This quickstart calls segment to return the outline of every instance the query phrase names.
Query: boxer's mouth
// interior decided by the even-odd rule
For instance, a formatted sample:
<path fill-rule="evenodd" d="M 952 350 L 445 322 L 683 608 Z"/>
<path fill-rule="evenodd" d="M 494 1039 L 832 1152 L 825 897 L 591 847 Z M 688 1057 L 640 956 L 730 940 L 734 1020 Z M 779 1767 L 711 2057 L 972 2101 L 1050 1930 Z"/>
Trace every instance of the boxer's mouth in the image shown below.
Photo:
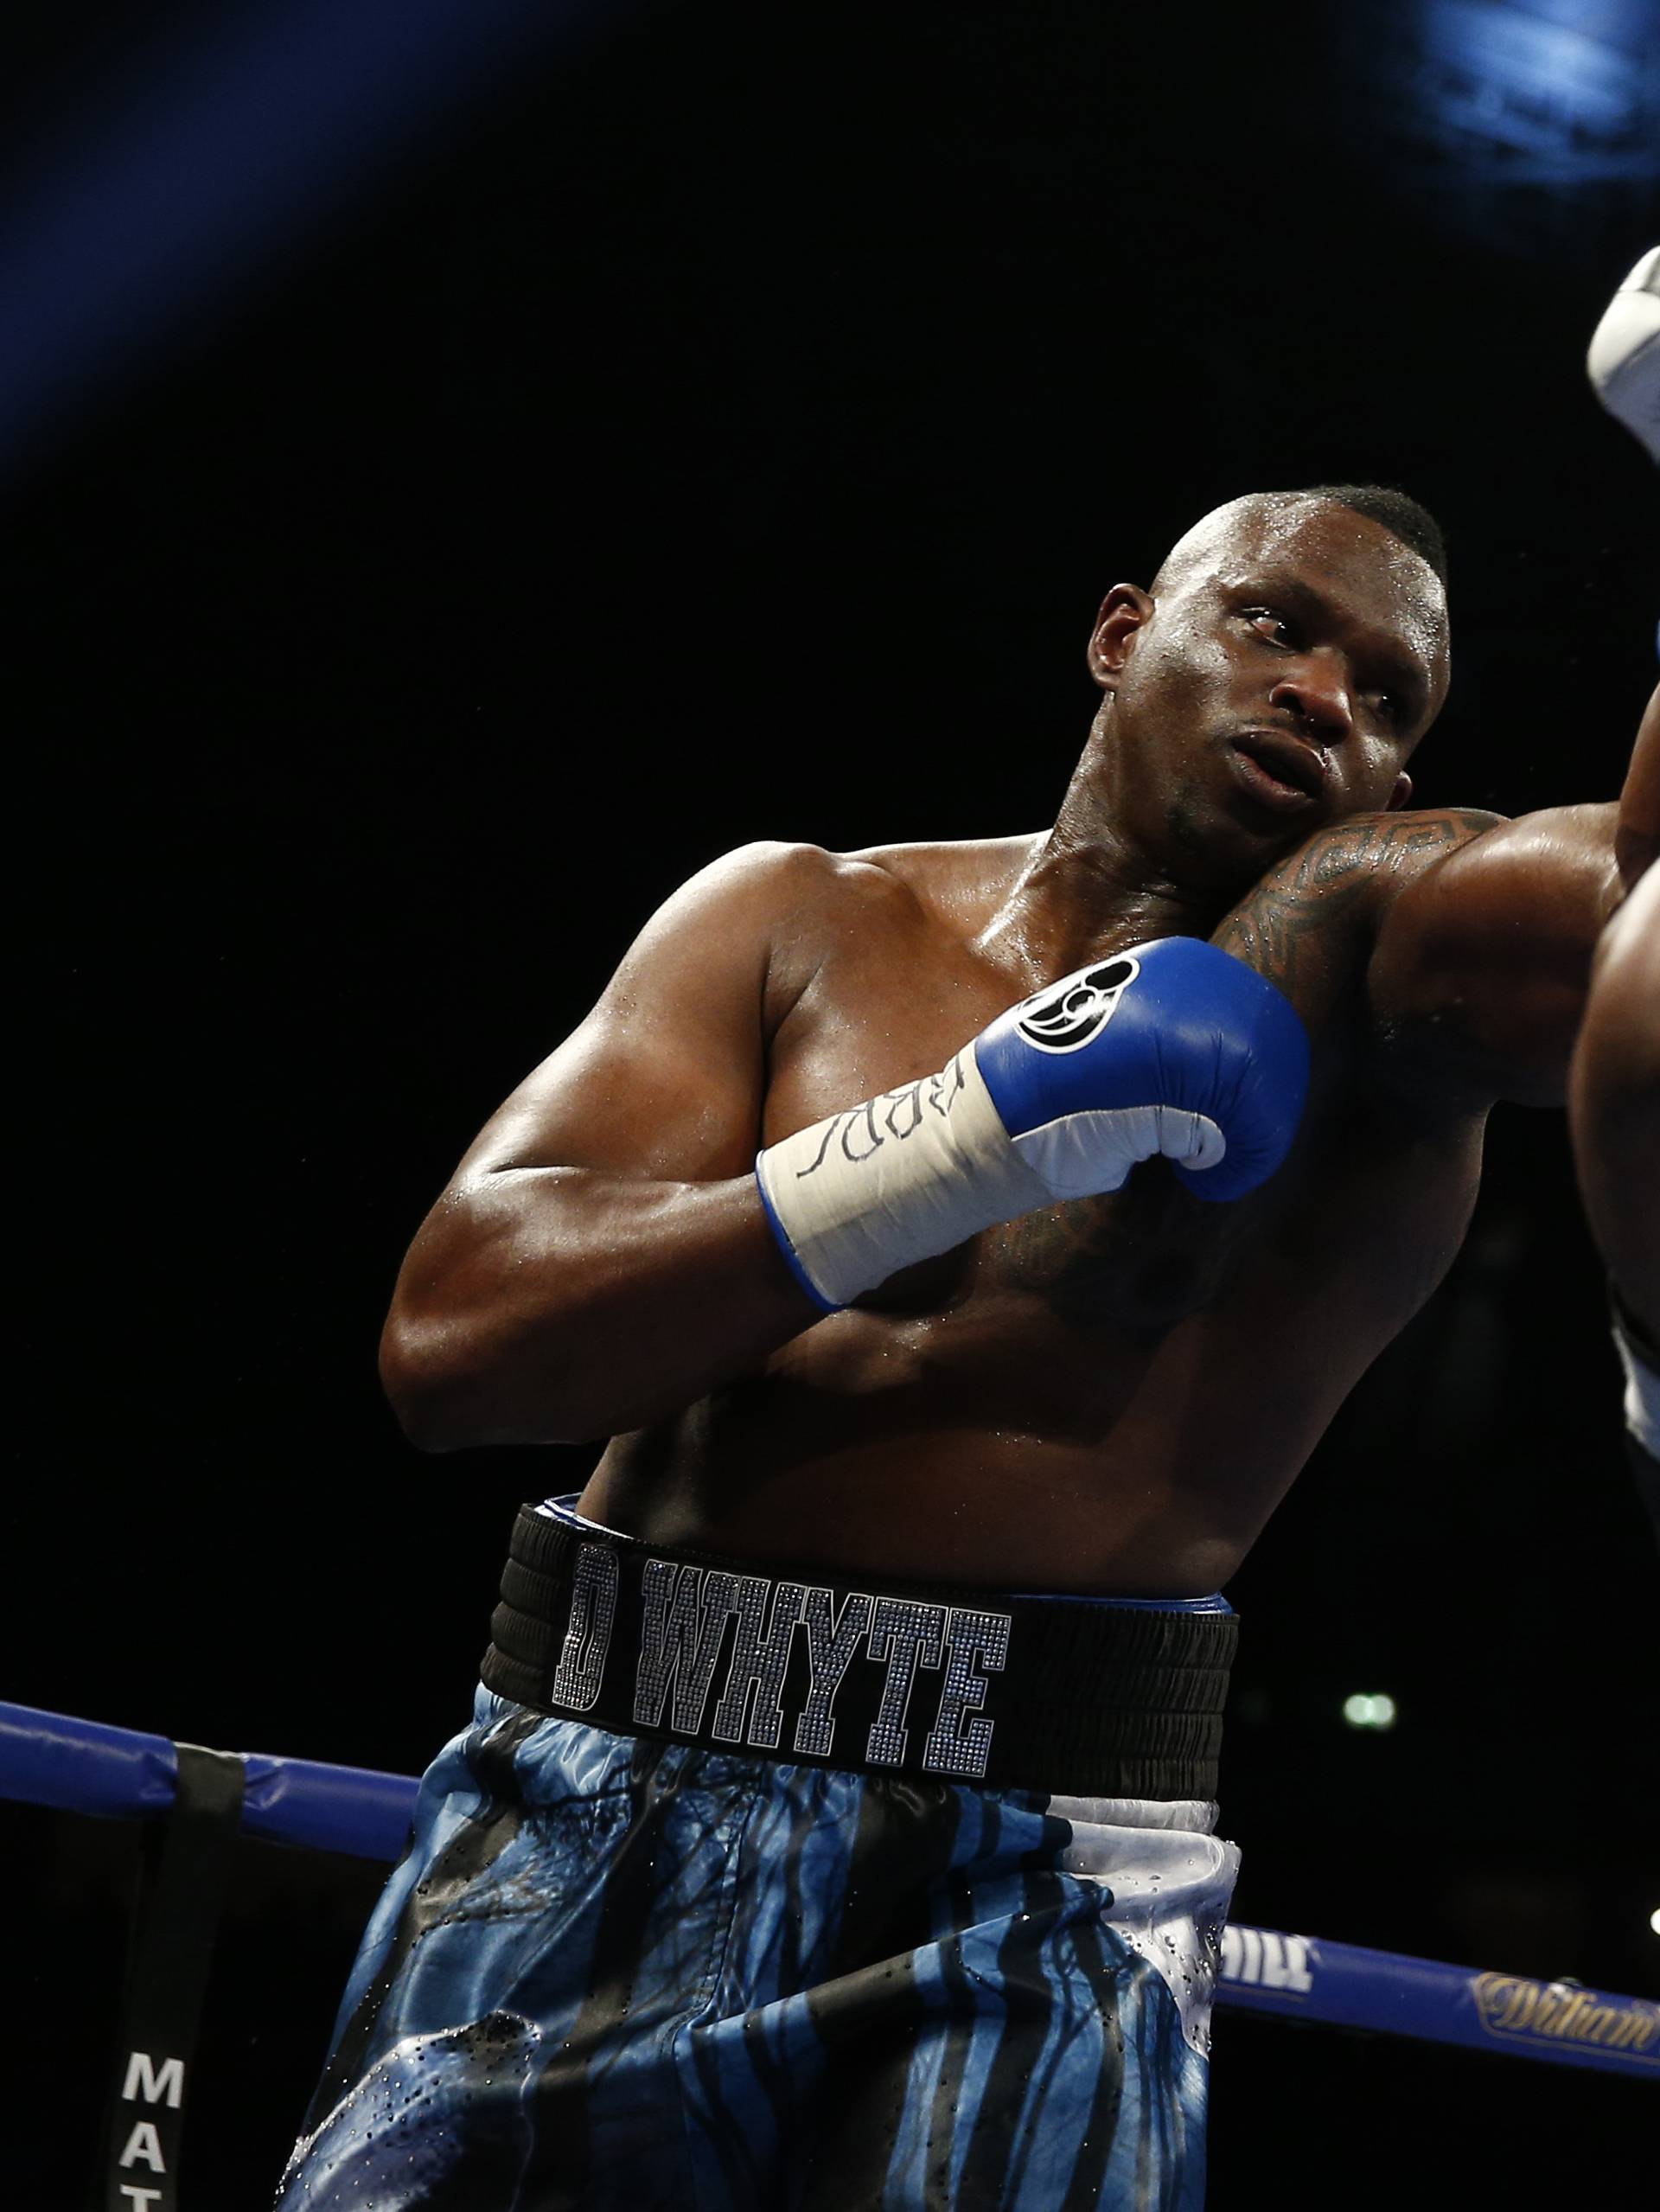
<path fill-rule="evenodd" d="M 1242 779 L 1255 795 L 1288 811 L 1313 806 L 1323 797 L 1328 770 L 1323 754 L 1302 740 L 1280 732 L 1254 729 L 1242 732 L 1230 741 L 1230 749 L 1240 766 Z"/>

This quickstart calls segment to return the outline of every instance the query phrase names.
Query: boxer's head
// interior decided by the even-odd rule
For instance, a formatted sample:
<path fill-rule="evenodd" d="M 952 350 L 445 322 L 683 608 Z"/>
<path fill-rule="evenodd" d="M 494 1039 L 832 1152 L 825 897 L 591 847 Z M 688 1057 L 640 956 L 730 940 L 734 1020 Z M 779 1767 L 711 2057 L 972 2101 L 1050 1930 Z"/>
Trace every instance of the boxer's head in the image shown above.
<path fill-rule="evenodd" d="M 1309 492 L 1248 495 L 1208 515 L 1172 548 L 1149 590 L 1120 584 L 1107 595 L 1089 646 L 1090 669 L 1107 695 L 1099 725 L 1113 813 L 1133 834 L 1181 863 L 1199 860 L 1218 876 L 1254 876 L 1322 825 L 1351 814 L 1406 804 L 1412 789 L 1404 765 L 1446 697 L 1448 662 L 1444 556 L 1434 521 L 1404 495 L 1371 487 L 1323 487 Z"/>

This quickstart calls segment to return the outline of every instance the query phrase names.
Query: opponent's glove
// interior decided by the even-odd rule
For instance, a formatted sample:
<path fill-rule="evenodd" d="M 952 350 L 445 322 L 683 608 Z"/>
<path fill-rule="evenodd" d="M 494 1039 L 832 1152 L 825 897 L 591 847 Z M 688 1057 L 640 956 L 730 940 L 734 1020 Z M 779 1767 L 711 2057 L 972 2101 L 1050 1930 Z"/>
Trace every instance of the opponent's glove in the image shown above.
<path fill-rule="evenodd" d="M 1654 460 L 1660 463 L 1660 246 L 1644 254 L 1618 291 L 1599 322 L 1591 341 L 1587 360 L 1589 378 L 1603 406 L 1640 439 Z"/>
<path fill-rule="evenodd" d="M 1253 1190 L 1280 1166 L 1296 1131 L 1307 1088 L 1309 1048 L 1299 1015 L 1279 990 L 1253 969 L 1202 940 L 1178 937 L 1149 942 L 1074 974 L 1008 1010 L 955 1055 L 943 1070 L 829 1116 L 760 1153 L 755 1171 L 769 1222 L 799 1282 L 829 1313 L 910 1264 L 951 1249 L 986 1228 L 1062 1199 L 1118 1190 L 1138 1162 L 1162 1154 L 1197 1196 L 1228 1200 Z"/>

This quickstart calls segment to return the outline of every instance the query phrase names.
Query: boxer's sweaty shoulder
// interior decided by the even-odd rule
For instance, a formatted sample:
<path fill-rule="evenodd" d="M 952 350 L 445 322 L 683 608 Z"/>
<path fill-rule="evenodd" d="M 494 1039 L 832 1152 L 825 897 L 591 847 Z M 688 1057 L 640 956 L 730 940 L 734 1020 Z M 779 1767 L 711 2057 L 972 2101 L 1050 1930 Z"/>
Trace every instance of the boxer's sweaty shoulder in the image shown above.
<path fill-rule="evenodd" d="M 937 1064 L 1012 995 L 1006 988 L 963 1012 L 948 969 L 968 960 L 952 913 L 971 893 L 976 862 L 960 854 L 918 870 L 909 849 L 891 856 L 838 855 L 811 846 L 767 842 L 744 847 L 699 871 L 664 903 L 635 939 L 591 1013 L 491 1116 L 461 1164 L 451 1188 L 475 1188 L 482 1179 L 548 1168 L 590 1169 L 662 1181 L 712 1181 L 748 1174 L 760 1143 L 881 1086 L 900 1057 L 912 1075 Z M 916 1058 L 916 1038 L 943 1039 Z"/>
<path fill-rule="evenodd" d="M 562 1164 L 694 1181 L 747 1173 L 757 1148 L 779 1037 L 803 1001 L 820 994 L 822 972 L 859 963 L 862 949 L 901 938 L 920 919 L 916 898 L 886 870 L 812 846 L 767 841 L 744 847 L 700 870 L 667 900 L 635 939 L 590 1014 L 489 1121 L 460 1168 L 461 1180 L 480 1172 Z"/>
<path fill-rule="evenodd" d="M 848 855 L 818 855 L 822 890 L 808 928 L 776 931 L 774 960 L 782 987 L 774 992 L 763 1134 L 769 1143 L 839 1107 L 930 1072 L 1023 991 L 1026 984 L 976 951 L 975 943 L 1037 841 L 1025 834 L 1005 838 L 875 847 Z"/>
<path fill-rule="evenodd" d="M 886 1000 L 895 976 L 943 975 L 1001 897 L 1034 840 L 1028 835 L 993 840 L 892 846 L 840 853 L 809 844 L 763 842 L 744 847 L 706 869 L 662 909 L 648 934 L 674 933 L 685 963 L 730 998 L 737 984 L 747 993 L 749 968 L 758 962 L 763 970 L 759 1011 L 768 1046 L 806 1001 L 857 1021 Z M 617 979 L 627 985 L 629 962 Z"/>

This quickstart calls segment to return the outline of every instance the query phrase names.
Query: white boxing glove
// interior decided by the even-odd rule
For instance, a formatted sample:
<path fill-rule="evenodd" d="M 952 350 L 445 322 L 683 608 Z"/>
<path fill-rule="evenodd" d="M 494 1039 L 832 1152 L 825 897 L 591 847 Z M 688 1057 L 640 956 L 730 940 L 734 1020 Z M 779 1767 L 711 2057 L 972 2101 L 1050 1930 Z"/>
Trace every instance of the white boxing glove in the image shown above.
<path fill-rule="evenodd" d="M 1660 463 L 1660 246 L 1645 253 L 1613 297 L 1593 336 L 1587 361 L 1590 380 L 1603 406 L 1636 435 L 1656 462 Z"/>

